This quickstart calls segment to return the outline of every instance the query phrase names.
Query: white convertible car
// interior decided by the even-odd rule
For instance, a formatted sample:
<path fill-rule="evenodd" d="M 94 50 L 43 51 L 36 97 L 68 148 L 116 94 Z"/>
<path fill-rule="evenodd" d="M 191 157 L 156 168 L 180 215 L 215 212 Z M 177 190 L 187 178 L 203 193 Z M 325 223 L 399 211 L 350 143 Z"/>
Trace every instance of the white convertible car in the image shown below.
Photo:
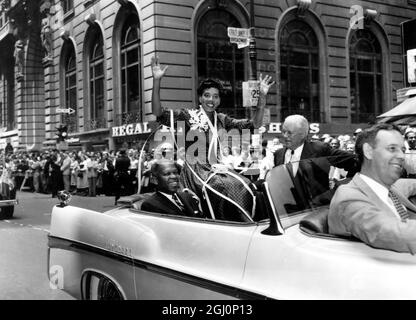
<path fill-rule="evenodd" d="M 409 254 L 373 248 L 355 239 L 332 236 L 327 233 L 328 201 L 312 201 L 306 196 L 308 188 L 292 179 L 288 169 L 284 165 L 273 169 L 262 186 L 267 196 L 265 200 L 267 220 L 253 217 L 244 222 L 194 218 L 141 211 L 140 206 L 146 195 L 127 198 L 115 209 L 102 213 L 66 205 L 67 199 L 53 208 L 49 241 L 49 277 L 52 287 L 60 288 L 79 299 L 347 299 L 416 299 L 416 257 Z"/>

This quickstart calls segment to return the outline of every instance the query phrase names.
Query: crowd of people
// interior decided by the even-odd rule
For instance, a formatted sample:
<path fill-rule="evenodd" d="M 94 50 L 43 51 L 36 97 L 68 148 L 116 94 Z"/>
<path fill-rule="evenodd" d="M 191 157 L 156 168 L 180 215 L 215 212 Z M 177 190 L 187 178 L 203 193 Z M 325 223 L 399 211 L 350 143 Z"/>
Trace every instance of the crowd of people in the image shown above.
<path fill-rule="evenodd" d="M 117 151 L 88 152 L 80 151 L 60 151 L 55 149 L 36 152 L 24 152 L 20 151 L 12 152 L 1 151 L 0 156 L 3 160 L 3 170 L 11 173 L 18 190 L 22 190 L 48 194 L 55 198 L 59 190 L 65 190 L 77 195 L 94 197 L 101 195 L 112 196 L 132 194 L 138 192 L 137 178 L 139 163 L 139 151 L 131 149 L 126 152 L 121 150 Z M 151 155 L 143 154 L 141 166 L 145 167 L 150 163 Z M 127 158 L 127 167 L 120 165 Z M 120 179 L 123 184 L 120 186 Z"/>
<path fill-rule="evenodd" d="M 121 172 L 116 170 L 116 160 L 122 158 L 123 151 L 119 150 L 87 152 L 81 151 L 58 151 L 57 149 L 32 152 L 7 150 L 0 150 L 0 157 L 4 160 L 4 164 L 13 176 L 18 190 L 51 194 L 54 198 L 59 190 L 66 190 L 81 196 L 97 196 L 101 195 L 114 196 L 117 190 L 117 180 Z M 274 153 L 284 146 L 277 137 L 271 141 L 263 140 L 263 144 L 259 146 L 245 145 L 241 148 L 236 146 L 231 147 L 226 146 L 221 149 L 222 155 L 221 162 L 231 169 L 243 174 L 249 169 L 256 169 L 257 174 L 249 176 L 255 180 L 264 178 L 267 171 L 273 168 Z M 153 190 L 150 174 L 151 165 L 156 161 L 161 159 L 176 160 L 180 166 L 184 164 L 184 155 L 175 151 L 171 149 L 153 149 L 148 152 L 144 151 L 140 159 L 140 150 L 134 149 L 127 149 L 126 154 L 129 161 L 126 169 L 127 177 L 124 182 L 122 194 L 145 193 Z M 332 147 L 346 150 L 353 148 L 353 140 L 346 141 L 341 136 L 332 139 L 339 141 L 337 145 Z M 323 134 L 319 139 L 328 143 L 329 135 Z M 140 191 L 137 183 L 141 182 Z M 320 137 L 316 134 L 313 138 Z"/>

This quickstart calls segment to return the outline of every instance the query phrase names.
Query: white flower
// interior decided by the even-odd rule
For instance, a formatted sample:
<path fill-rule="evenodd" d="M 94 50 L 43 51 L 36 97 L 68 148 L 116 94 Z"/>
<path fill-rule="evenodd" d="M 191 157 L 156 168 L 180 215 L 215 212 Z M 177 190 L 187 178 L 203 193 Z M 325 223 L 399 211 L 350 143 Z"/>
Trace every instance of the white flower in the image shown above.
<path fill-rule="evenodd" d="M 209 122 L 209 120 L 205 113 L 203 112 L 201 108 L 199 110 L 195 109 L 192 109 L 188 111 L 190 116 L 189 122 L 191 126 L 191 130 L 197 130 L 206 132 L 209 128 L 208 120 Z"/>

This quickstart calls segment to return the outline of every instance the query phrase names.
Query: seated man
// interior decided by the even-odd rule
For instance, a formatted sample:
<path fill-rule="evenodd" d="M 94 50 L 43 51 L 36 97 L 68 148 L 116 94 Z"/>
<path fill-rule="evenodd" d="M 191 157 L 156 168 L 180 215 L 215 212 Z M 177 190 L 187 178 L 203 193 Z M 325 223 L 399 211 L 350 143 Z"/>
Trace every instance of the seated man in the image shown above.
<path fill-rule="evenodd" d="M 374 247 L 392 250 L 400 252 L 409 252 L 413 254 L 416 252 L 416 207 L 407 198 L 416 194 L 416 179 L 399 179 L 403 170 L 405 145 L 403 137 L 400 131 L 396 126 L 389 124 L 378 124 L 360 133 L 357 138 L 356 145 L 356 151 L 361 165 L 361 169 L 348 184 L 342 185 L 338 188 L 331 202 L 328 219 L 329 233 L 337 235 L 353 236 Z"/>
<path fill-rule="evenodd" d="M 162 159 L 157 161 L 152 165 L 151 170 L 152 174 L 156 181 L 156 192 L 149 198 L 145 200 L 141 206 L 142 210 L 169 214 L 203 218 L 204 217 L 203 213 L 199 210 L 198 201 L 196 197 L 187 192 L 178 192 L 179 186 L 179 176 L 180 166 L 176 164 L 173 160 Z"/>

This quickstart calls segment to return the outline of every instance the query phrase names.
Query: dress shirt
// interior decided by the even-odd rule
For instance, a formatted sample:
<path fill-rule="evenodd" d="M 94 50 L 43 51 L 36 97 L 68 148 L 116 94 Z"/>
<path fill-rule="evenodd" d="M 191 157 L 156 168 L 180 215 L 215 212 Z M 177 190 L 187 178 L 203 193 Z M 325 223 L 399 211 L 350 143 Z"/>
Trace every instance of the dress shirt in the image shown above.
<path fill-rule="evenodd" d="M 401 220 L 401 218 L 394 205 L 392 200 L 391 199 L 388 195 L 389 191 L 386 187 L 382 185 L 373 179 L 365 175 L 360 173 L 359 175 L 364 181 L 375 193 L 384 203 L 388 205 L 395 214 L 397 218 Z"/>
<path fill-rule="evenodd" d="M 304 144 L 302 144 L 302 145 L 295 149 L 293 155 L 291 149 L 287 149 L 285 155 L 285 164 L 289 163 L 290 162 L 292 163 L 293 173 L 294 177 L 295 176 L 299 167 L 299 162 L 301 159 L 301 155 L 303 150 Z"/>
<path fill-rule="evenodd" d="M 178 201 L 182 204 L 183 208 L 179 207 L 176 202 L 173 198 L 172 194 L 168 194 L 160 191 L 159 192 L 167 198 L 173 203 L 182 211 L 185 206 L 184 206 L 182 202 L 179 198 L 180 197 L 177 197 Z"/>
<path fill-rule="evenodd" d="M 130 165 L 129 169 L 134 170 L 134 169 L 138 169 L 139 160 L 137 159 L 131 159 Z"/>

